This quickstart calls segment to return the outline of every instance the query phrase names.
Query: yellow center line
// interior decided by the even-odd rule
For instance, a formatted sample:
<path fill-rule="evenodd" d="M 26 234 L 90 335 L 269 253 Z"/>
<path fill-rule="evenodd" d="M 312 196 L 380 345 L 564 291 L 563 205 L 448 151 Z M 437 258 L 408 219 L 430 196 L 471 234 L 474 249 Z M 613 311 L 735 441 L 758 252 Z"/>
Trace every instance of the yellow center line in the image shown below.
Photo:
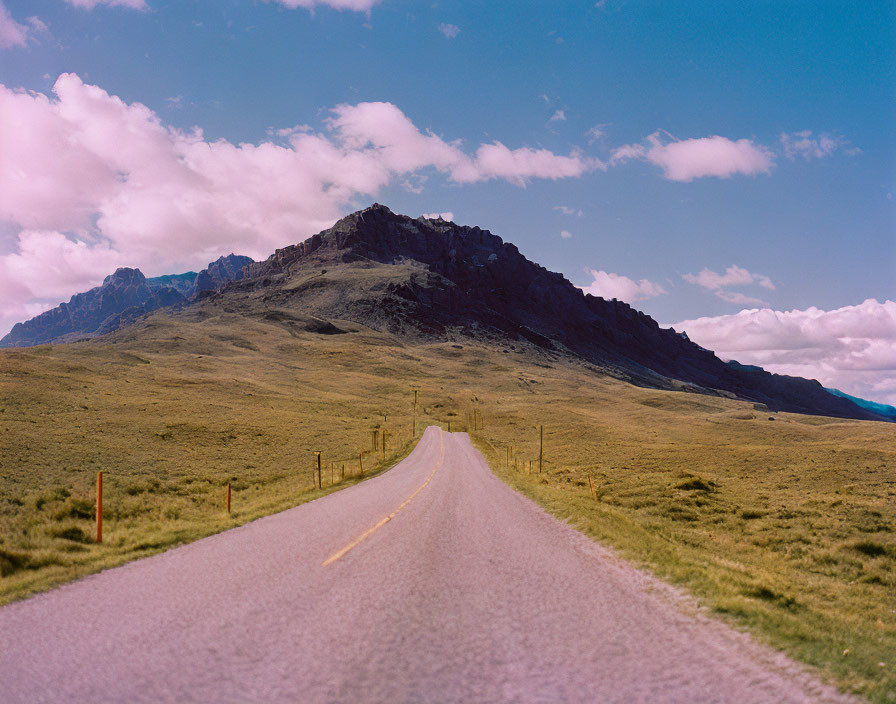
<path fill-rule="evenodd" d="M 428 485 L 435 473 L 442 464 L 444 456 L 444 437 L 440 430 L 440 455 L 438 461 L 425 481 L 400 505 L 389 515 L 380 521 L 342 549 L 332 555 L 322 563 L 322 566 L 328 566 L 342 557 L 391 520 L 406 506 Z"/>

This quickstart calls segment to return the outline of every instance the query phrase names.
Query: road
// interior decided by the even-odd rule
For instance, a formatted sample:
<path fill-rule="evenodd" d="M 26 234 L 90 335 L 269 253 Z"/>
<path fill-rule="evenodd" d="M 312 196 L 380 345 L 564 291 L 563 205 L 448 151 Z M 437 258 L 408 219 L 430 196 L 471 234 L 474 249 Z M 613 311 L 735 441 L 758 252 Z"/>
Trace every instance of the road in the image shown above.
<path fill-rule="evenodd" d="M 496 478 L 465 435 L 429 427 L 412 455 L 387 473 L 299 507 L 155 556 L 95 575 L 0 610 L 0 698 L 5 704 L 55 702 L 811 702 L 845 700 L 782 656 L 700 613 L 689 600 L 550 516 Z"/>

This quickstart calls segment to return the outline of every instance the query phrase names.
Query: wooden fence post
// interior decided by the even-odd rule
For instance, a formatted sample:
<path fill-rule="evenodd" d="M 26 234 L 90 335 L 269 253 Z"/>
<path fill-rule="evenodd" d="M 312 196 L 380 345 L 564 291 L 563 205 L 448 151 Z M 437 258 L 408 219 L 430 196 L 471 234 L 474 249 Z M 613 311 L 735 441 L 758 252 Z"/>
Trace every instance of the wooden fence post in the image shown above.
<path fill-rule="evenodd" d="M 227 512 L 229 515 L 231 512 L 231 485 L 232 484 L 228 483 L 227 488 L 226 500 Z"/>
<path fill-rule="evenodd" d="M 417 431 L 417 419 L 416 415 L 417 411 L 418 390 L 414 390 L 414 396 L 413 419 L 413 437 L 416 437 Z"/>
<path fill-rule="evenodd" d="M 543 424 L 540 428 L 540 441 L 539 454 L 538 465 L 539 469 L 538 470 L 541 474 L 543 470 Z"/>
<path fill-rule="evenodd" d="M 317 458 L 317 478 L 318 488 L 322 488 L 321 464 L 321 452 L 316 452 Z"/>
<path fill-rule="evenodd" d="M 363 466 L 363 452 L 359 452 L 359 476 L 363 476 L 364 467 Z"/>
<path fill-rule="evenodd" d="M 386 455 L 387 430 L 383 429 L 382 438 L 382 460 L 385 461 Z"/>
<path fill-rule="evenodd" d="M 103 513 L 103 471 L 98 471 L 97 476 L 96 499 L 96 543 L 102 543 Z"/>
<path fill-rule="evenodd" d="M 597 497 L 592 477 L 589 474 L 589 482 L 593 498 L 596 502 L 598 500 Z"/>
<path fill-rule="evenodd" d="M 345 463 L 343 463 L 342 466 L 341 481 L 344 481 L 345 477 Z"/>

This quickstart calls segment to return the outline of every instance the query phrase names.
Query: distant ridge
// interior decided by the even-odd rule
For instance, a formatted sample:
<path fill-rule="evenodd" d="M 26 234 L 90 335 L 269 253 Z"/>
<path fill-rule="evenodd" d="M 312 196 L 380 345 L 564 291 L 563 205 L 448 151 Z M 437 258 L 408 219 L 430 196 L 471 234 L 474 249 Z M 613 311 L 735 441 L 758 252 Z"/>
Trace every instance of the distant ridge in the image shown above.
<path fill-rule="evenodd" d="M 164 307 L 180 306 L 242 275 L 242 269 L 254 260 L 248 257 L 231 254 L 209 264 L 208 268 L 197 274 L 193 272 L 155 277 L 147 279 L 139 269 L 121 268 L 105 278 L 102 285 L 86 292 L 74 295 L 70 300 L 23 323 L 16 324 L 9 333 L 0 340 L 0 347 L 16 347 L 77 340 L 107 333 L 129 324 L 145 314 Z"/>
<path fill-rule="evenodd" d="M 862 408 L 869 410 L 879 415 L 884 416 L 896 421 L 896 407 L 889 405 L 876 402 L 853 396 L 834 388 L 825 388 L 828 392 L 840 397 L 846 398 Z"/>

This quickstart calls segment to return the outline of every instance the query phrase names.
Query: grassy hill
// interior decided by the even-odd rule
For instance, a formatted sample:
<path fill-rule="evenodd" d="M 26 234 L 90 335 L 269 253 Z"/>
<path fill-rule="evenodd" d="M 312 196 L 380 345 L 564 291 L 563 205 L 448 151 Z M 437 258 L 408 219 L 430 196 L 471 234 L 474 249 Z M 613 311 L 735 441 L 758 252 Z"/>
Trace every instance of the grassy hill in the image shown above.
<path fill-rule="evenodd" d="M 433 422 L 469 431 L 502 478 L 584 532 L 619 549 L 625 557 L 686 588 L 709 608 L 877 702 L 896 702 L 896 425 L 759 412 L 752 404 L 704 395 L 637 388 L 526 343 L 492 345 L 461 338 L 411 344 L 353 323 L 286 325 L 275 316 L 252 319 L 201 304 L 174 316 L 159 314 L 94 342 L 0 351 L 0 603 L 287 508 L 337 488 L 357 479 L 359 450 L 368 472 L 386 467 L 411 447 L 413 388 L 420 391 L 419 430 Z M 105 541 L 93 543 L 93 487 L 97 470 L 105 471 Z M 544 425 L 544 472 L 528 474 L 529 460 L 537 460 L 539 426 Z M 372 430 L 388 430 L 387 459 L 372 451 Z M 323 452 L 324 490 L 311 488 L 317 450 Z M 226 483 L 233 485 L 233 514 L 223 509 Z M 592 476 L 599 500 L 593 498 L 587 477 Z"/>

